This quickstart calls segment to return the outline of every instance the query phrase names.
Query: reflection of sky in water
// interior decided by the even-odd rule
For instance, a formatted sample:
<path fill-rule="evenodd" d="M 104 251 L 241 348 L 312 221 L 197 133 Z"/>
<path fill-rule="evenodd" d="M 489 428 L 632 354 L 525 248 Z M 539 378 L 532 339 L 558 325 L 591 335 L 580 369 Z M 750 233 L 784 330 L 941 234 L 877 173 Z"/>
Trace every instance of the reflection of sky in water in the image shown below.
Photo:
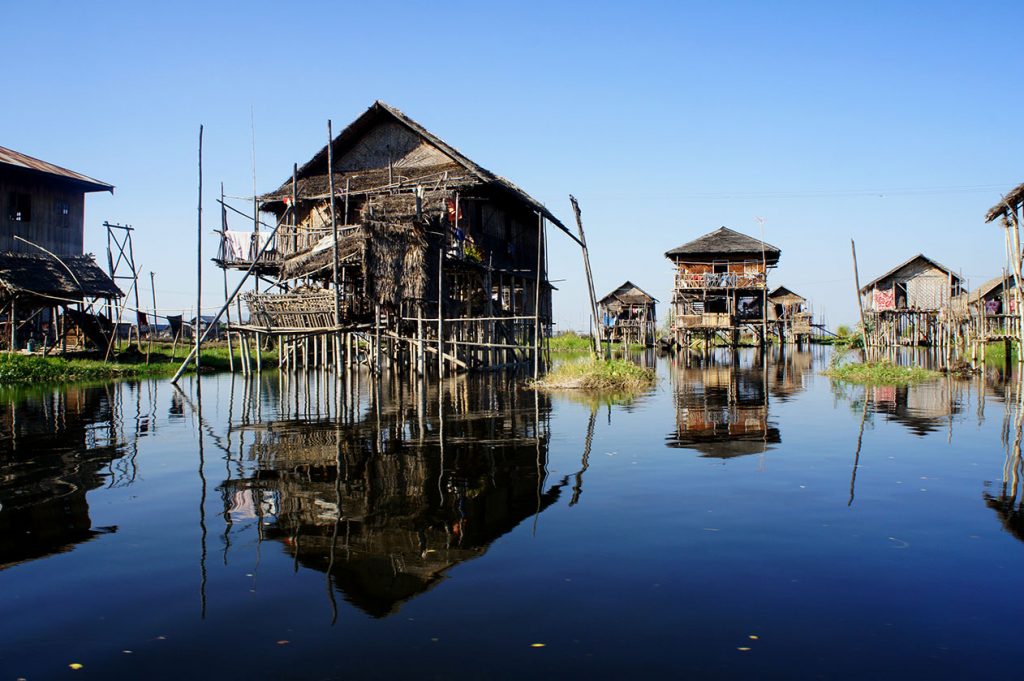
<path fill-rule="evenodd" d="M 938 382 L 898 389 L 835 385 L 818 375 L 828 356 L 775 349 L 766 367 L 752 351 L 716 353 L 715 362 L 658 360 L 659 385 L 627 405 L 515 391 L 507 378 L 492 375 L 448 381 L 440 410 L 436 390 L 395 381 L 287 379 L 271 372 L 253 383 L 223 375 L 204 379 L 201 403 L 191 383 L 180 396 L 164 381 L 6 394 L 0 404 L 0 657 L 13 677 L 52 677 L 74 661 L 101 675 L 394 676 L 403 673 L 516 677 L 542 675 L 884 678 L 913 658 L 915 674 L 941 679 L 1014 670 L 1021 598 L 1004 589 L 1024 562 L 1019 447 L 1021 420 L 1011 389 L 997 381 Z"/>

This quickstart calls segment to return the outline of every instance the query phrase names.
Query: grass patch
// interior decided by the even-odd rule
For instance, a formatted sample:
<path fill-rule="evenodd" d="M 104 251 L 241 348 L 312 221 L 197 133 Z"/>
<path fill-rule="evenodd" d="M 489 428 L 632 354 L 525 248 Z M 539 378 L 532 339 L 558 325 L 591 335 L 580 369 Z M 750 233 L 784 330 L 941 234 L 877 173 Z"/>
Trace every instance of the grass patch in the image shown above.
<path fill-rule="evenodd" d="M 623 394 L 634 394 L 644 391 L 655 383 L 655 375 L 653 371 L 624 360 L 595 360 L 590 358 L 560 363 L 534 385 L 539 388 L 561 390 L 577 390 Z"/>
<path fill-rule="evenodd" d="M 1005 347 L 1003 342 L 988 343 L 985 349 L 985 355 L 984 360 L 987 365 L 1001 367 L 1005 365 L 1007 361 Z M 1010 362 L 1013 363 L 1017 362 L 1018 354 L 1018 350 L 1015 343 L 1011 343 L 1011 353 Z"/>
<path fill-rule="evenodd" d="M 100 381 L 132 378 L 172 376 L 191 350 L 191 346 L 183 346 L 179 343 L 172 354 L 172 344 L 155 343 L 147 365 L 145 352 L 140 352 L 134 346 L 118 355 L 108 363 L 92 356 L 52 357 L 5 353 L 0 353 L 0 385 Z M 203 371 L 223 371 L 230 367 L 226 344 L 205 346 L 201 358 Z M 262 352 L 263 366 L 268 367 L 277 365 L 276 349 Z M 234 355 L 237 364 L 239 352 L 236 347 Z M 194 365 L 189 370 L 194 371 Z"/>
<path fill-rule="evenodd" d="M 581 335 L 571 331 L 567 331 L 553 336 L 549 339 L 550 349 L 552 353 L 559 354 L 588 354 L 591 350 L 593 346 L 593 339 L 588 335 Z"/>
<path fill-rule="evenodd" d="M 835 365 L 823 373 L 833 379 L 850 383 L 891 385 L 916 383 L 935 379 L 941 376 L 941 373 L 919 367 L 912 367 L 900 366 L 885 361 L 881 362 L 851 363 Z"/>

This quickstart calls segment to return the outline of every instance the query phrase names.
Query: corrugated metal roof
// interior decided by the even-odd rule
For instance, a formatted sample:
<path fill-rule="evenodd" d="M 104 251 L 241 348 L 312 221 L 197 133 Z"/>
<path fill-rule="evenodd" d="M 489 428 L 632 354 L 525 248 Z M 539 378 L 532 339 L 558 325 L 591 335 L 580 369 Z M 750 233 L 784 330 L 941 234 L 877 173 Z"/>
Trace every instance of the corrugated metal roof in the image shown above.
<path fill-rule="evenodd" d="M 85 185 L 85 191 L 89 192 L 96 191 L 113 191 L 113 186 L 76 172 L 4 147 L 0 146 L 0 164 L 11 166 L 42 173 L 70 180 Z"/>

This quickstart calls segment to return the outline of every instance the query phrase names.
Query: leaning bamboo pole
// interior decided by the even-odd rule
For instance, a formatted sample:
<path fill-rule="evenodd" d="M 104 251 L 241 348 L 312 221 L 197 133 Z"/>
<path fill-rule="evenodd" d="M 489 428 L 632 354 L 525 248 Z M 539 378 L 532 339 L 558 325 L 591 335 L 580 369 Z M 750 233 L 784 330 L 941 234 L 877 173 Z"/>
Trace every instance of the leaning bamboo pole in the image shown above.
<path fill-rule="evenodd" d="M 851 246 L 856 290 L 856 294 L 861 323 L 862 333 L 862 341 L 864 345 L 865 359 L 870 360 L 866 326 L 859 280 L 859 272 L 857 262 L 857 258 L 854 239 L 851 239 Z"/>
<path fill-rule="evenodd" d="M 598 313 L 596 297 L 587 244 L 581 217 L 581 211 L 577 199 L 571 194 L 570 200 L 575 216 L 579 233 L 578 241 L 581 246 L 588 286 L 588 292 L 591 304 L 591 310 L 594 326 L 593 349 L 595 357 L 601 356 L 601 345 L 603 341 L 602 325 Z"/>

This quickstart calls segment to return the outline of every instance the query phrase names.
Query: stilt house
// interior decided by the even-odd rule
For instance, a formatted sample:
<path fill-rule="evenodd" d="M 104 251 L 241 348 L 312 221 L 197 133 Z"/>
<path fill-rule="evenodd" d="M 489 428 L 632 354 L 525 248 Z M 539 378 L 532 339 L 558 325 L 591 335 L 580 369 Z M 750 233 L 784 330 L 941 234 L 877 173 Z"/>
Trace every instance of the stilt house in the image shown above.
<path fill-rule="evenodd" d="M 874 344 L 885 345 L 933 345 L 939 342 L 940 329 L 939 324 L 942 315 L 952 310 L 952 300 L 966 291 L 961 277 L 949 268 L 922 254 L 918 254 L 864 285 L 860 291 L 866 320 L 872 329 Z"/>
<path fill-rule="evenodd" d="M 606 339 L 616 342 L 639 344 L 649 347 L 655 344 L 657 327 L 656 318 L 656 306 L 657 300 L 631 282 L 627 281 L 600 300 L 598 304 Z"/>
<path fill-rule="evenodd" d="M 676 268 L 672 303 L 674 340 L 682 346 L 696 338 L 703 337 L 706 343 L 713 336 L 722 334 L 729 343 L 737 344 L 741 332 L 746 331 L 757 336 L 761 344 L 765 343 L 767 278 L 768 271 L 777 266 L 781 253 L 779 248 L 725 227 L 720 228 L 665 253 Z"/>
<path fill-rule="evenodd" d="M 13 150 L 0 147 L 0 201 L 4 201 L 0 221 L 0 307 L 3 312 L 6 330 L 0 341 L 0 347 L 17 350 L 31 340 L 51 345 L 57 344 L 72 325 L 68 320 L 74 316 L 77 328 L 98 333 L 102 320 L 86 307 L 90 300 L 113 300 L 123 295 L 113 281 L 96 263 L 92 255 L 83 254 L 85 193 L 113 191 L 113 186 Z M 71 311 L 58 322 L 58 310 Z"/>
<path fill-rule="evenodd" d="M 262 251 L 259 268 L 283 292 L 246 294 L 250 320 L 233 328 L 244 335 L 272 335 L 294 345 L 283 355 L 285 363 L 333 363 L 354 340 L 370 349 L 367 360 L 372 365 L 402 363 L 423 370 L 429 352 L 435 365 L 439 348 L 449 368 L 478 368 L 539 362 L 537 347 L 551 329 L 551 287 L 546 276 L 545 224 L 570 233 L 550 211 L 511 182 L 488 171 L 393 107 L 377 101 L 275 190 L 259 198 L 259 210 L 272 217 L 273 230 L 265 225 L 247 236 L 225 229 L 219 261 L 223 267 L 248 268 Z M 349 349 L 343 361 L 352 361 Z"/>
<path fill-rule="evenodd" d="M 768 317 L 774 331 L 781 341 L 792 340 L 799 342 L 806 340 L 813 334 L 812 317 L 805 298 L 783 286 L 779 286 L 768 294 Z"/>

